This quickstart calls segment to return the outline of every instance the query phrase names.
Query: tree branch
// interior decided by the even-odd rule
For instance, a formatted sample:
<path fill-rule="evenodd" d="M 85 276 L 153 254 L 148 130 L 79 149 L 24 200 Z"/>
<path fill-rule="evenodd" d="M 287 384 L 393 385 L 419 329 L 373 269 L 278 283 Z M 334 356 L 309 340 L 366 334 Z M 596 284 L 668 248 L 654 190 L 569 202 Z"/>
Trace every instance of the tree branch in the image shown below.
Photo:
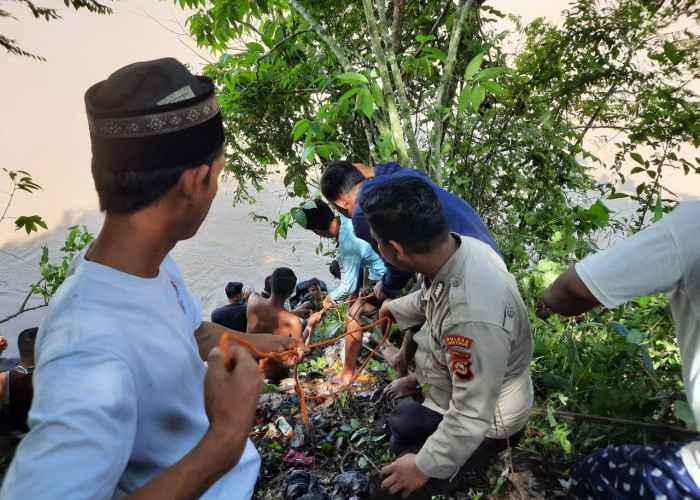
<path fill-rule="evenodd" d="M 448 89 L 450 85 L 452 76 L 456 62 L 456 58 L 461 37 L 462 27 L 465 21 L 467 12 L 471 6 L 474 0 L 459 0 L 455 14 L 448 50 L 440 86 L 439 86 L 436 98 L 436 106 L 434 120 L 432 145 L 429 151 L 430 165 L 430 172 L 431 176 L 436 183 L 441 184 L 441 167 L 440 163 L 443 127 L 443 114 L 440 109 L 445 107 L 445 103 Z"/>
<path fill-rule="evenodd" d="M 401 73 L 396 58 L 395 41 L 389 36 L 389 32 L 384 11 L 384 0 L 378 0 L 378 7 L 379 19 L 383 37 L 395 85 L 399 100 L 399 108 L 403 124 L 403 130 L 407 137 L 413 158 L 415 166 L 422 170 L 426 170 L 425 163 L 417 143 L 415 132 L 410 119 L 410 108 L 404 86 Z M 394 13 L 396 14 L 396 3 Z M 396 31 L 394 31 L 394 36 L 396 35 Z M 404 0 L 397 0 L 397 2 Z"/>
<path fill-rule="evenodd" d="M 260 61 L 271 54 L 276 49 L 287 41 L 292 38 L 308 32 L 314 32 L 314 29 L 306 29 L 294 33 L 287 36 L 273 46 L 265 53 L 259 57 L 256 62 L 256 80 L 260 79 L 259 78 Z"/>
<path fill-rule="evenodd" d="M 398 160 L 401 165 L 409 165 L 409 159 L 404 138 L 404 133 L 399 118 L 393 91 L 386 54 L 382 48 L 377 25 L 374 15 L 372 1 L 370 0 L 362 0 L 366 19 L 369 29 L 370 37 L 378 68 L 382 84 L 382 88 L 386 110 L 388 114 L 391 128 L 391 133 L 398 156 Z"/>
<path fill-rule="evenodd" d="M 43 277 L 37 284 L 33 285 L 31 289 L 25 298 L 19 309 L 16 313 L 10 315 L 0 320 L 0 324 L 4 323 L 18 316 L 23 313 L 38 309 L 47 306 L 48 304 L 45 298 L 44 304 L 28 308 L 25 309 L 27 303 L 34 293 L 39 284 L 46 280 Z"/>
<path fill-rule="evenodd" d="M 393 43 L 393 49 L 394 53 L 400 53 L 403 51 L 402 40 L 402 35 L 405 17 L 406 0 L 395 0 L 394 5 L 392 25 L 392 33 L 391 40 Z M 380 1 L 378 8 L 383 10 L 383 0 Z M 380 21 L 384 16 L 380 14 Z M 385 44 L 388 45 L 388 44 L 385 39 Z"/>

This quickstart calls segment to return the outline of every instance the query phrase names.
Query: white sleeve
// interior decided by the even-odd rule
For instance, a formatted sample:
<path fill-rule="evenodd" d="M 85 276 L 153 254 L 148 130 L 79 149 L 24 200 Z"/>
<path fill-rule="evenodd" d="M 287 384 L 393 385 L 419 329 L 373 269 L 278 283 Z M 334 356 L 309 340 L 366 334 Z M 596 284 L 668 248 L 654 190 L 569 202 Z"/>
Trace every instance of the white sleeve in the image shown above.
<path fill-rule="evenodd" d="M 91 350 L 63 355 L 59 352 L 38 365 L 34 375 L 35 389 L 33 402 L 29 417 L 31 430 L 22 441 L 2 486 L 0 498 L 4 500 L 17 499 L 67 499 L 76 500 L 111 499 L 128 462 L 135 437 L 137 414 L 134 380 L 130 371 L 121 359 L 101 351 Z"/>
<path fill-rule="evenodd" d="M 669 292 L 677 287 L 682 277 L 682 265 L 676 241 L 668 227 L 666 217 L 658 222 L 637 233 L 609 249 L 591 255 L 575 265 L 576 272 L 586 286 L 599 302 L 608 308 L 612 308 L 634 298 L 660 292 Z"/>

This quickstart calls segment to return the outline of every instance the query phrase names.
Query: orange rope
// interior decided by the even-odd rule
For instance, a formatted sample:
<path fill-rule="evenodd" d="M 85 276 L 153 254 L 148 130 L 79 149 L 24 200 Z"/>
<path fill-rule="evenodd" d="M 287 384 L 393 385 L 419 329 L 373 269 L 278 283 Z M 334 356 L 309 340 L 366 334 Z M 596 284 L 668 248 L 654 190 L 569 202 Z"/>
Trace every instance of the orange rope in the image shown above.
<path fill-rule="evenodd" d="M 340 393 L 348 389 L 359 376 L 371 358 L 388 338 L 390 330 L 391 322 L 389 317 L 384 317 L 370 324 L 351 331 L 345 332 L 337 337 L 309 345 L 309 349 L 335 342 L 349 335 L 366 330 L 383 322 L 386 323 L 385 332 L 381 341 L 370 354 L 348 383 L 336 391 L 326 394 L 314 396 L 308 396 L 304 393 L 298 378 L 298 365 L 294 365 L 295 388 L 300 400 L 300 409 L 307 431 L 309 431 L 308 414 L 306 403 L 306 399 L 323 399 Z M 259 365 L 261 372 L 268 360 L 273 359 L 284 362 L 294 359 L 298 353 L 296 349 L 279 352 L 273 352 L 267 353 L 257 350 L 251 343 L 232 333 L 224 333 L 220 340 L 220 348 L 225 358 L 226 368 L 230 373 L 233 369 L 228 347 L 228 341 L 231 340 L 243 344 L 256 356 L 260 358 Z M 365 296 L 333 305 L 340 316 L 337 306 L 369 298 L 374 294 Z M 322 315 L 328 309 L 323 308 Z"/>

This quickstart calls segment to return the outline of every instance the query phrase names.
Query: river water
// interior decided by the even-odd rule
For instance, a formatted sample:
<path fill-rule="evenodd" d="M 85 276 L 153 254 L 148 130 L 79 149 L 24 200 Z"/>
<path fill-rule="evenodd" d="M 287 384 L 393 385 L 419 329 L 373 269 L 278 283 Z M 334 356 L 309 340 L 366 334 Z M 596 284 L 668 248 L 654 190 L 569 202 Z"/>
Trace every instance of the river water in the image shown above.
<path fill-rule="evenodd" d="M 320 238 L 298 227 L 290 228 L 287 240 L 281 238 L 275 243 L 271 224 L 263 222 L 255 222 L 250 215 L 251 211 L 272 218 L 292 205 L 280 183 L 270 183 L 259 195 L 257 205 L 239 204 L 232 208 L 232 194 L 224 182 L 212 205 L 210 212 L 197 234 L 189 240 L 180 242 L 172 252 L 184 275 L 189 289 L 201 302 L 206 320 L 213 309 L 227 302 L 223 287 L 230 281 L 241 281 L 259 291 L 263 289 L 263 280 L 278 266 L 292 267 L 300 281 L 317 275 L 331 287 L 337 283 L 328 270 L 330 258 L 315 253 Z M 68 226 L 74 223 L 84 224 L 95 234 L 101 226 L 103 217 L 99 210 L 90 210 L 76 215 L 53 230 L 18 243 L 10 243 L 0 247 L 0 319 L 17 311 L 32 284 L 41 278 L 37 265 L 41 256 L 41 246 L 47 245 L 55 263 L 58 259 Z M 25 313 L 10 321 L 0 325 L 0 332 L 11 342 L 5 356 L 17 356 L 15 338 L 22 329 L 37 325 L 46 310 L 42 309 Z M 31 300 L 27 306 L 42 304 L 41 300 Z"/>

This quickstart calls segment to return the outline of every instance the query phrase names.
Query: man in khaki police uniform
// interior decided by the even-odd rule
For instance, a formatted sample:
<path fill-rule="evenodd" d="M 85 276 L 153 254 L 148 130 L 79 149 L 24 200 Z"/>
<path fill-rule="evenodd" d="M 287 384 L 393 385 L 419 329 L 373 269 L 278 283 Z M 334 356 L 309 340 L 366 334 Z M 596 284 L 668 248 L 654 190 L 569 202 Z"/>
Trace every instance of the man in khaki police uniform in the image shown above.
<path fill-rule="evenodd" d="M 514 279 L 496 252 L 486 244 L 473 238 L 448 232 L 440 199 L 423 179 L 405 178 L 377 185 L 360 203 L 382 254 L 392 264 L 421 273 L 425 278 L 421 289 L 404 297 L 384 303 L 379 315 L 391 315 L 403 330 L 426 320 L 428 350 L 416 357 L 420 374 L 418 382 L 430 384 L 423 405 L 408 398 L 401 402 L 389 417 L 392 450 L 400 457 L 382 470 L 383 481 L 372 484 L 372 498 L 402 498 L 421 499 L 452 491 L 465 471 L 479 466 L 520 439 L 529 416 L 533 395 L 530 371 L 532 344 L 528 314 Z"/>

